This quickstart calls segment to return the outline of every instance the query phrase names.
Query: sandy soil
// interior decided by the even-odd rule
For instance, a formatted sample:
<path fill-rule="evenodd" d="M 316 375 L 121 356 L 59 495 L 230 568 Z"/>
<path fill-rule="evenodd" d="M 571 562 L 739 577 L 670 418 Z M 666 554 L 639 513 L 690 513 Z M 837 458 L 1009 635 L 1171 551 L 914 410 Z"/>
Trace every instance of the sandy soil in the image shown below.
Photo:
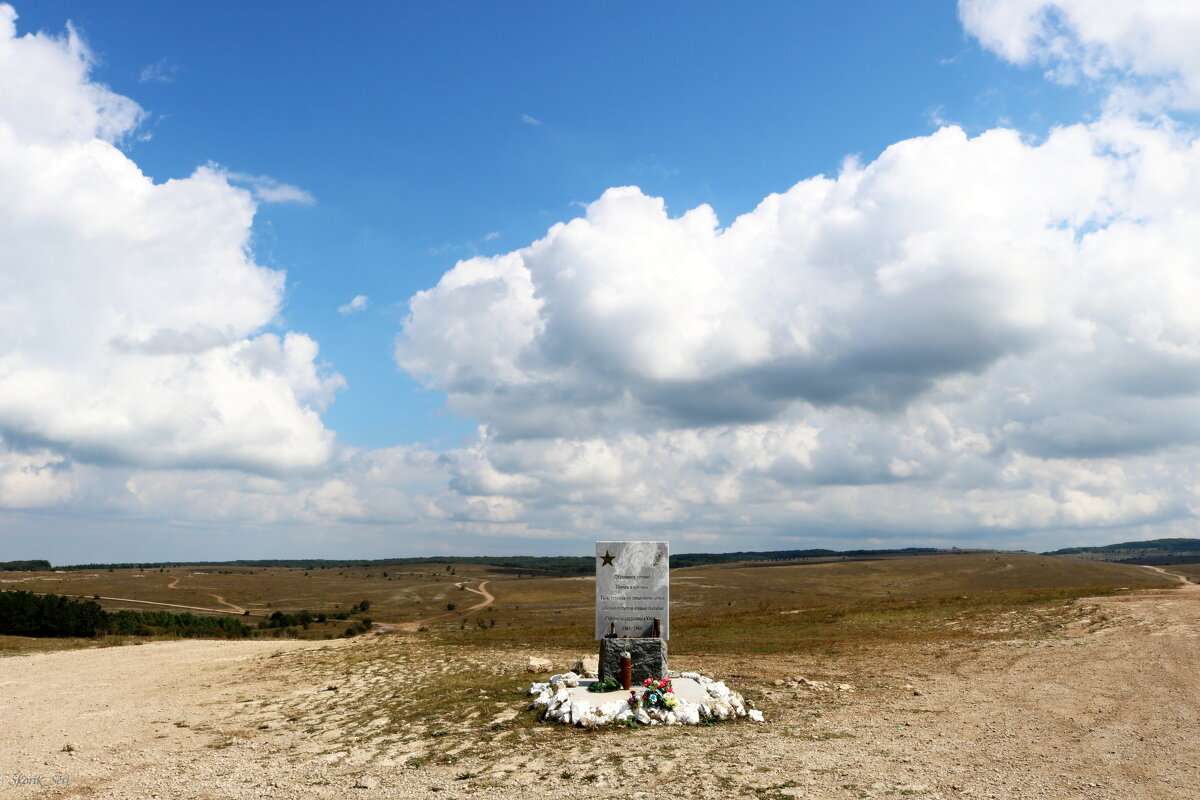
<path fill-rule="evenodd" d="M 711 658 L 672 664 L 677 669 L 700 668 L 757 697 L 768 723 L 594 733 L 532 722 L 517 691 L 533 677 L 521 673 L 528 650 L 484 651 L 432 645 L 400 632 L 322 643 L 189 641 L 0 658 L 0 696 L 5 701 L 0 756 L 5 797 L 187 798 L 482 797 L 540 797 L 835 798 L 1194 798 L 1200 781 L 1200 586 L 1188 586 L 1077 602 L 1061 608 L 996 620 L 1031 634 L 963 646 L 892 646 L 843 657 L 788 656 Z M 852 683 L 853 692 L 818 692 L 785 680 L 799 676 Z M 15 782 L 41 777 L 41 785 Z"/>

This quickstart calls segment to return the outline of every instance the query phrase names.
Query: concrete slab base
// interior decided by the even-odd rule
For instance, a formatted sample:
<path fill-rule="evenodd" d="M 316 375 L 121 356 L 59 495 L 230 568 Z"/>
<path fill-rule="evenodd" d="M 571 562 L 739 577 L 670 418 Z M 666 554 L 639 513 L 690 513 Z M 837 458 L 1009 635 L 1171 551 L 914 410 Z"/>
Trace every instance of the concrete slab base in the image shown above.
<path fill-rule="evenodd" d="M 625 690 L 618 690 L 614 692 L 591 692 L 586 688 L 597 681 L 590 679 L 580 679 L 580 686 L 568 688 L 572 700 L 588 700 L 594 707 L 616 700 L 624 701 L 629 696 L 629 692 Z M 711 699 L 702 685 L 697 680 L 690 678 L 671 678 L 673 691 L 678 697 L 697 704 Z M 636 684 L 631 687 L 638 690 L 639 697 L 643 687 Z"/>

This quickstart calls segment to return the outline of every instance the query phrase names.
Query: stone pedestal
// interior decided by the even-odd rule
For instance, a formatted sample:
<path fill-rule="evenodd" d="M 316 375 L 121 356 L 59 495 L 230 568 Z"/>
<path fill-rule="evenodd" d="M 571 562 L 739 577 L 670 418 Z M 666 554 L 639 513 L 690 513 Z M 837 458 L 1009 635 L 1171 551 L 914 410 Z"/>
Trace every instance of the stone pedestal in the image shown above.
<path fill-rule="evenodd" d="M 632 678 L 634 687 L 641 685 L 646 678 L 659 678 L 667 676 L 667 642 L 660 638 L 606 638 L 600 640 L 599 671 L 599 679 L 609 677 L 620 683 L 620 660 L 623 652 L 630 652 L 632 660 Z"/>

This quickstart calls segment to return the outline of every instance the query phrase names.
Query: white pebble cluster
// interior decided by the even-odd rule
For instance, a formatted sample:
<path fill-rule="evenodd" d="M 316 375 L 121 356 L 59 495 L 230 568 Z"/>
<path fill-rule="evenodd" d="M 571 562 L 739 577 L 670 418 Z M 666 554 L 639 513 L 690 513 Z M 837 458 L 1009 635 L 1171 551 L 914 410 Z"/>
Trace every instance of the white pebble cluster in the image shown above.
<path fill-rule="evenodd" d="M 610 701 L 595 707 L 587 699 L 574 699 L 568 689 L 579 686 L 580 676 L 573 672 L 552 676 L 549 682 L 532 683 L 529 694 L 535 696 L 531 708 L 541 710 L 542 719 L 588 728 L 609 724 L 630 721 L 649 726 L 656 725 L 697 724 L 705 720 L 731 720 L 744 716 L 756 722 L 763 722 L 762 712 L 749 707 L 742 696 L 728 688 L 723 681 L 716 681 L 694 672 L 684 672 L 672 677 L 693 679 L 703 686 L 708 696 L 703 702 L 694 703 L 678 697 L 676 709 L 646 708 L 631 705 L 624 699 Z"/>

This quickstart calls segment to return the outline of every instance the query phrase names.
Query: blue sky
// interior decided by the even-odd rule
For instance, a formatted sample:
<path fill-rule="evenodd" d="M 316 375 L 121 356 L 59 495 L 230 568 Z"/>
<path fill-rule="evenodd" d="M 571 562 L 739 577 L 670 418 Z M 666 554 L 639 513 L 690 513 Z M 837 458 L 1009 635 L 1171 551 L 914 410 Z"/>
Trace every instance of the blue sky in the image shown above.
<path fill-rule="evenodd" d="M 0 552 L 61 560 L 463 552 L 574 552 L 594 538 L 671 538 L 677 550 L 936 544 L 1046 547 L 1192 531 L 1194 426 L 1200 342 L 1187 309 L 1196 292 L 1186 183 L 1167 178 L 1191 174 L 1200 64 L 1183 43 L 1198 20 L 1173 6 L 1045 0 L 896 3 L 605 3 L 213 3 L 201 9 L 155 2 L 41 2 L 18 3 L 0 54 L 0 134 L 11 197 L 0 197 L 0 280 L 10 330 L 0 329 Z"/>

